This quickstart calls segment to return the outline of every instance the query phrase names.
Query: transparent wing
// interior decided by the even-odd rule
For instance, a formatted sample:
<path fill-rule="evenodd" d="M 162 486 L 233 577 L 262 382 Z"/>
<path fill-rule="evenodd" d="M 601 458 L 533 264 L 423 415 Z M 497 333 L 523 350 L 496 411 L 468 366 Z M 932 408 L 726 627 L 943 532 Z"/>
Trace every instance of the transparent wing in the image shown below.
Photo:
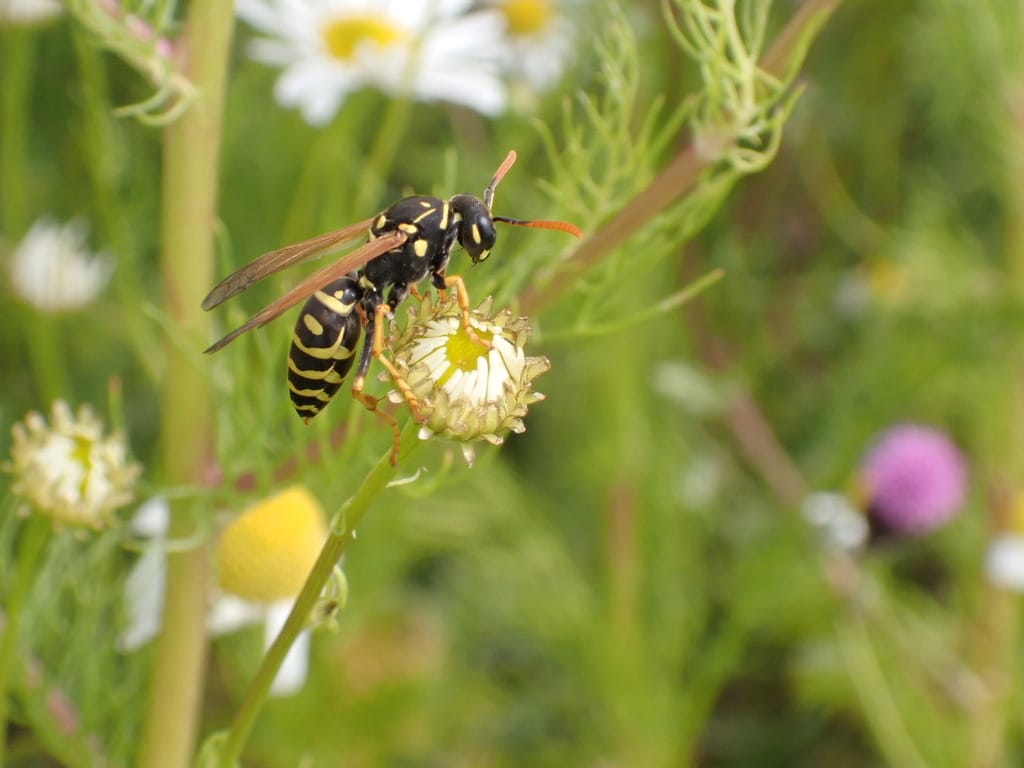
<path fill-rule="evenodd" d="M 258 312 L 245 323 L 206 349 L 206 353 L 216 352 L 244 333 L 265 324 L 299 302 L 307 298 L 323 286 L 361 267 L 371 260 L 399 246 L 407 240 L 407 234 L 395 231 L 382 236 L 369 242 L 338 260 L 310 275 L 284 295 Z"/>
<path fill-rule="evenodd" d="M 205 298 L 201 305 L 204 310 L 210 310 L 246 289 L 256 282 L 276 272 L 307 259 L 327 252 L 347 242 L 367 233 L 373 219 L 367 219 L 289 246 L 263 254 L 228 276 L 215 286 Z"/>

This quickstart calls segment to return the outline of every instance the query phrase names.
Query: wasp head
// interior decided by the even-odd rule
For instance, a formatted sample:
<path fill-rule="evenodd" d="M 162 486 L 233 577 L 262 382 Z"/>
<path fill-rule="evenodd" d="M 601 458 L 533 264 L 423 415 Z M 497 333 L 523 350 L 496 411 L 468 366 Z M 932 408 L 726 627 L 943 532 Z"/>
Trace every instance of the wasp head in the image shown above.
<path fill-rule="evenodd" d="M 457 237 L 459 242 L 465 249 L 475 264 L 487 259 L 496 239 L 496 233 L 492 216 L 486 205 L 480 199 L 468 194 L 460 194 L 452 197 L 449 202 L 453 209 L 460 217 L 459 227 Z"/>

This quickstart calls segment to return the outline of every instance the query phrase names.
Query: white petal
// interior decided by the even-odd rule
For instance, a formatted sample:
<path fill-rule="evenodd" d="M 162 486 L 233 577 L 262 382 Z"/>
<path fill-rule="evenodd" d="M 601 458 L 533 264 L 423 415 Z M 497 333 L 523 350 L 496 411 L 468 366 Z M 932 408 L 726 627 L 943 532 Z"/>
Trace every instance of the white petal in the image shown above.
<path fill-rule="evenodd" d="M 130 531 L 137 536 L 156 540 L 162 538 L 166 533 L 169 524 L 170 514 L 168 500 L 163 496 L 154 496 L 142 503 L 137 509 L 129 524 Z"/>
<path fill-rule="evenodd" d="M 250 625 L 263 622 L 266 610 L 262 605 L 248 601 L 233 595 L 221 594 L 213 603 L 207 615 L 206 622 L 208 631 L 213 635 L 228 634 Z"/>
<path fill-rule="evenodd" d="M 295 41 L 307 40 L 310 33 L 318 28 L 317 16 L 310 4 L 301 0 L 277 0 L 277 2 L 267 2 L 263 0 L 238 0 L 236 11 L 238 16 L 252 26 L 267 34 L 277 38 Z"/>
<path fill-rule="evenodd" d="M 1024 536 L 1012 534 L 1005 534 L 995 538 L 991 543 L 985 557 L 984 567 L 985 573 L 990 582 L 995 585 L 1020 592 L 1024 590 Z"/>
<path fill-rule="evenodd" d="M 62 226 L 42 218 L 32 228 L 12 254 L 10 268 L 11 285 L 23 299 L 40 310 L 53 312 L 78 310 L 90 303 L 106 285 L 113 271 L 113 262 L 103 254 L 93 255 L 86 248 L 86 227 L 81 221 L 72 221 Z"/>
<path fill-rule="evenodd" d="M 467 374 L 460 369 L 455 368 L 443 387 L 448 393 L 454 397 L 459 397 L 463 396 L 463 392 L 462 388 L 465 384 L 464 380 Z"/>
<path fill-rule="evenodd" d="M 299 107 L 305 119 L 312 125 L 320 127 L 327 124 L 336 114 L 347 94 L 359 86 L 355 76 L 341 67 L 332 66 L 328 63 L 315 60 L 306 60 L 293 65 L 286 70 L 275 84 L 275 96 L 282 105 L 287 106 Z"/>
<path fill-rule="evenodd" d="M 830 492 L 815 492 L 807 495 L 801 505 L 801 511 L 805 520 L 816 532 L 825 546 L 835 550 L 851 552 L 857 550 L 866 542 L 869 532 L 868 525 L 863 514 L 852 505 L 846 497 L 841 494 Z"/>
<path fill-rule="evenodd" d="M 461 104 L 487 115 L 497 114 L 504 109 L 506 100 L 505 88 L 499 76 L 499 65 L 504 53 L 501 15 L 494 12 L 479 12 L 435 28 L 423 41 L 412 89 L 419 98 L 444 100 Z"/>
<path fill-rule="evenodd" d="M 270 694 L 274 696 L 286 696 L 297 692 L 306 681 L 309 657 L 310 635 L 309 630 L 303 630 L 297 637 L 286 655 L 270 689 Z M 269 648 L 281 630 L 293 606 L 293 600 L 284 600 L 273 604 L 267 610 L 265 626 L 265 648 Z"/>
<path fill-rule="evenodd" d="M 490 403 L 495 403 L 501 400 L 505 390 L 505 386 L 509 381 L 508 371 L 500 360 L 499 356 L 489 354 L 486 369 L 487 383 L 485 397 L 486 401 Z M 499 357 L 499 359 L 495 361 L 495 357 Z"/>
<path fill-rule="evenodd" d="M 134 651 L 156 636 L 161 627 L 166 573 L 165 553 L 162 549 L 154 548 L 143 553 L 130 572 L 125 582 L 124 597 L 129 627 L 119 636 L 118 645 L 122 651 Z"/>
<path fill-rule="evenodd" d="M 57 0 L 0 0 L 0 22 L 15 24 L 29 24 L 44 21 L 61 15 L 64 9 L 63 4 Z"/>

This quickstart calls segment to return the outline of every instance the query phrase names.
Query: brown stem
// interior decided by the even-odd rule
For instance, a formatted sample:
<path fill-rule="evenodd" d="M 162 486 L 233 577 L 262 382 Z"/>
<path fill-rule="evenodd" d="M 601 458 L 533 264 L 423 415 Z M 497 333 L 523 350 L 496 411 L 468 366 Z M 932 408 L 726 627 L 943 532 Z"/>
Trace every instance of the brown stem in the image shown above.
<path fill-rule="evenodd" d="M 645 188 L 629 202 L 607 223 L 584 239 L 563 265 L 567 273 L 578 276 L 598 264 L 602 259 L 694 186 L 705 166 L 691 143 L 682 149 Z M 787 68 L 797 66 L 806 52 L 797 48 L 800 44 L 810 39 L 809 33 L 826 21 L 843 0 L 807 0 L 789 20 L 761 61 L 761 69 L 777 77 L 784 75 Z M 573 282 L 568 280 L 554 280 L 543 286 L 534 286 L 525 291 L 521 299 L 521 308 L 525 314 L 532 315 L 540 308 L 551 304 L 565 292 Z"/>

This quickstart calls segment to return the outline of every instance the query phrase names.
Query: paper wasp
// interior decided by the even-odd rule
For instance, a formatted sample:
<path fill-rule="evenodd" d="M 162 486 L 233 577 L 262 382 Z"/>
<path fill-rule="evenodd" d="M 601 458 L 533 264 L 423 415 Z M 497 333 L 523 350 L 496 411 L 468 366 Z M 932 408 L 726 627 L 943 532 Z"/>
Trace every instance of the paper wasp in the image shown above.
<path fill-rule="evenodd" d="M 374 217 L 262 255 L 218 283 L 202 302 L 203 309 L 210 310 L 264 278 L 287 267 L 338 248 L 367 232 L 369 241 L 311 275 L 207 349 L 207 353 L 217 352 L 246 331 L 262 326 L 302 300 L 306 300 L 295 325 L 288 360 L 288 386 L 295 411 L 307 422 L 321 411 L 334 396 L 352 366 L 359 337 L 366 331 L 352 386 L 352 396 L 390 423 L 397 443 L 397 429 L 393 418 L 377 409 L 378 399 L 362 392 L 371 358 L 377 358 L 392 376 L 418 421 L 416 400 L 390 361 L 383 354 L 384 320 L 426 276 L 438 291 L 455 288 L 465 327 L 470 333 L 468 296 L 461 277 L 444 275 L 454 243 L 459 242 L 475 264 L 485 260 L 495 245 L 495 222 L 562 231 L 581 237 L 578 227 L 559 221 L 523 220 L 491 215 L 495 187 L 517 159 L 514 150 L 509 152 L 480 198 L 460 193 L 447 200 L 419 195 L 404 198 Z"/>

